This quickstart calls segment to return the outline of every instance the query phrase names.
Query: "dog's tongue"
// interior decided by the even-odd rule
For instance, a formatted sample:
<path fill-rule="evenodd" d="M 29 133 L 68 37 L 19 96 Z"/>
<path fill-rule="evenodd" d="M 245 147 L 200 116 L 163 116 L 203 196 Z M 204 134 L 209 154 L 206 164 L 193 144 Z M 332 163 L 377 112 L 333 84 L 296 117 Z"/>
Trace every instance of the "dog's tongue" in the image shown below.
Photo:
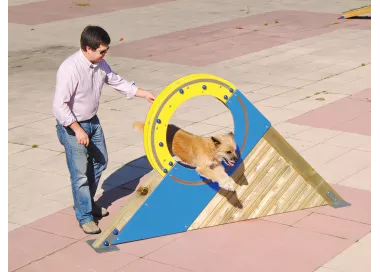
<path fill-rule="evenodd" d="M 230 161 L 228 161 L 228 163 L 230 166 L 234 166 L 235 163 Z"/>

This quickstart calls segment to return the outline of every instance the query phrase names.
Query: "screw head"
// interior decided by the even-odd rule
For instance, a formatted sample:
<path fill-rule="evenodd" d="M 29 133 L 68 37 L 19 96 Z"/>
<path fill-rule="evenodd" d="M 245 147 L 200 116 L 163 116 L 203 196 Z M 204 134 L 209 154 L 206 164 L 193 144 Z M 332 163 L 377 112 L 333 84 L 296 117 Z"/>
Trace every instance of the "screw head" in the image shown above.
<path fill-rule="evenodd" d="M 119 231 L 115 228 L 113 231 L 114 236 L 115 235 L 118 235 Z"/>
<path fill-rule="evenodd" d="M 230 88 L 229 90 L 232 94 L 234 92 L 233 88 Z"/>
<path fill-rule="evenodd" d="M 159 124 L 162 122 L 160 121 L 162 120 L 158 119 L 155 121 Z"/>
<path fill-rule="evenodd" d="M 103 245 L 108 247 L 109 246 L 109 242 L 108 241 L 105 241 L 104 240 Z"/>
<path fill-rule="evenodd" d="M 206 87 L 208 86 L 204 85 L 201 87 L 205 90 L 208 88 Z"/>
<path fill-rule="evenodd" d="M 163 170 L 164 173 L 168 173 L 168 171 L 165 167 Z"/>
<path fill-rule="evenodd" d="M 169 166 L 173 166 L 173 162 L 169 162 Z"/>
<path fill-rule="evenodd" d="M 228 99 L 228 96 L 226 95 L 224 95 L 224 99 Z"/>
<path fill-rule="evenodd" d="M 183 91 L 185 90 L 181 89 L 178 91 L 182 94 L 185 92 Z"/>
<path fill-rule="evenodd" d="M 163 147 L 164 144 L 161 142 L 159 144 L 160 147 Z"/>

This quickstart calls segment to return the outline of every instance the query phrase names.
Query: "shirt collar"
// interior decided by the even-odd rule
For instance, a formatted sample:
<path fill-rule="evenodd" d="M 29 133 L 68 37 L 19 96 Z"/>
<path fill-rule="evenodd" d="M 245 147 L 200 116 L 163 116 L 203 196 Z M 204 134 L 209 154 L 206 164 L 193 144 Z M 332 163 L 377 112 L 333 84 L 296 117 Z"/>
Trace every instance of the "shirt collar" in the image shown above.
<path fill-rule="evenodd" d="M 82 60 L 83 60 L 87 67 L 92 68 L 94 68 L 98 66 L 98 64 L 96 63 L 91 63 L 84 55 L 81 49 L 80 48 L 79 53 Z"/>

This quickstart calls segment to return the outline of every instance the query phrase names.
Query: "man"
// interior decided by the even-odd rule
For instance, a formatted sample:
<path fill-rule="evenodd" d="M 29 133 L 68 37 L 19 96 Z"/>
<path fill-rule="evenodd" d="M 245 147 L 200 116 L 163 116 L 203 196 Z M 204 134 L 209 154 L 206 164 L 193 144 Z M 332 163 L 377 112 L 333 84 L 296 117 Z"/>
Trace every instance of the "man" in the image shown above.
<path fill-rule="evenodd" d="M 155 98 L 153 94 L 138 87 L 132 82 L 127 81 L 112 71 L 104 59 L 109 49 L 110 38 L 107 32 L 99 26 L 87 26 L 82 32 L 80 41 L 81 49 L 63 62 L 57 72 L 55 93 L 53 105 L 53 111 L 57 121 L 57 133 L 60 143 L 64 146 L 66 153 L 66 159 L 70 175 L 75 213 L 77 219 L 84 232 L 90 234 L 100 233 L 101 231 L 95 222 L 93 216 L 100 217 L 108 215 L 108 211 L 95 203 L 93 199 L 102 173 L 107 167 L 108 158 L 104 135 L 97 115 L 102 87 L 105 83 L 118 90 L 129 98 L 136 96 L 146 98 L 151 104 Z"/>

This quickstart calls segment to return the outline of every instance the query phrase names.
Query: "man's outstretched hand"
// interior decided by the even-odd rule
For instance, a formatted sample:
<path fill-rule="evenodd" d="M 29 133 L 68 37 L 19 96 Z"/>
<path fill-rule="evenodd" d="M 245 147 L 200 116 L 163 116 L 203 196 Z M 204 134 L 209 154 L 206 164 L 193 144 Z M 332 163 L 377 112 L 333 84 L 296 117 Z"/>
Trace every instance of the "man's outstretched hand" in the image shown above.
<path fill-rule="evenodd" d="M 147 99 L 148 102 L 153 103 L 155 99 L 155 98 L 154 94 L 148 91 L 144 90 L 140 88 L 139 88 L 136 93 L 137 98 L 138 97 L 141 97 Z"/>

